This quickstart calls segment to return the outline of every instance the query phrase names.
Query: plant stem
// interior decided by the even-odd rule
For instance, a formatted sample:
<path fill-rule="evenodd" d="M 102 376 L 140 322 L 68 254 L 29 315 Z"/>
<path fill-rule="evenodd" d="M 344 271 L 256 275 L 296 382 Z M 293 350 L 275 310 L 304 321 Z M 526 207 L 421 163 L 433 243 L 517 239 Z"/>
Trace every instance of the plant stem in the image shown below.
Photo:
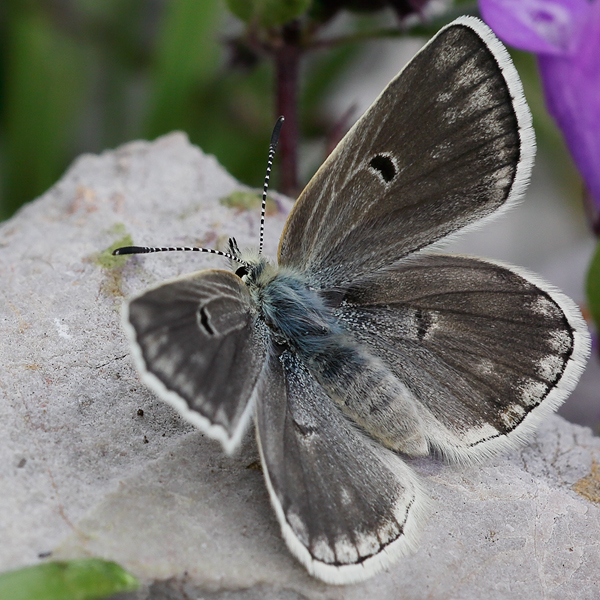
<path fill-rule="evenodd" d="M 299 40 L 300 31 L 298 22 L 294 21 L 284 26 L 282 34 L 282 43 L 277 49 L 275 54 L 276 70 L 276 100 L 277 116 L 284 115 L 285 121 L 279 141 L 281 173 L 279 187 L 280 191 L 286 195 L 295 196 L 298 190 L 298 155 L 297 151 L 299 138 L 298 115 L 298 88 L 299 66 L 301 51 Z"/>
<path fill-rule="evenodd" d="M 406 38 L 407 36 L 416 37 L 431 37 L 442 27 L 448 24 L 459 16 L 470 15 L 480 17 L 479 12 L 476 6 L 469 6 L 462 8 L 459 7 L 448 11 L 434 20 L 411 26 L 408 28 L 400 26 L 386 27 L 378 29 L 359 31 L 333 38 L 319 39 L 313 41 L 306 45 L 307 50 L 316 50 L 333 48 L 338 47 L 343 45 L 354 44 L 377 39 Z"/>

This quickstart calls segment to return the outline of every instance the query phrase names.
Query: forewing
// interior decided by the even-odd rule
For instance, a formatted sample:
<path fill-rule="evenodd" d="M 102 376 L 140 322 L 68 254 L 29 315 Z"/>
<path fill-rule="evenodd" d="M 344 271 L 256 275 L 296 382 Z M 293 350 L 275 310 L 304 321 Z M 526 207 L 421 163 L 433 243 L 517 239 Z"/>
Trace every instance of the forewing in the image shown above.
<path fill-rule="evenodd" d="M 206 270 L 162 284 L 128 301 L 124 307 L 124 322 L 138 367 L 144 381 L 164 400 L 173 406 L 187 419 L 211 436 L 221 441 L 227 451 L 232 451 L 239 442 L 251 411 L 250 400 L 265 360 L 267 334 L 257 317 L 245 284 L 235 274 L 222 270 Z"/>
<path fill-rule="evenodd" d="M 397 557 L 407 553 L 414 544 L 426 504 L 415 475 L 396 455 L 373 443 L 349 423 L 296 357 L 285 350 L 280 355 L 270 354 L 268 368 L 259 388 L 255 416 L 258 442 L 267 486 L 288 547 L 312 574 L 330 583 L 349 583 L 363 580 L 384 568 Z"/>
<path fill-rule="evenodd" d="M 443 29 L 424 47 L 389 85 L 333 151 L 299 197 L 288 219 L 279 248 L 279 264 L 295 267 L 307 273 L 316 287 L 325 288 L 343 284 L 396 261 L 403 257 L 483 218 L 514 202 L 521 194 L 529 179 L 535 148 L 531 119 L 517 73 L 506 51 L 486 25 L 469 17 L 459 19 Z"/>
<path fill-rule="evenodd" d="M 353 337 L 383 361 L 419 402 L 426 435 L 430 444 L 449 457 L 458 460 L 485 456 L 515 445 L 527 438 L 542 417 L 557 408 L 576 385 L 589 353 L 589 337 L 585 323 L 574 303 L 557 290 L 520 270 L 473 258 L 439 255 L 422 255 L 391 271 L 355 285 L 349 289 L 336 313 L 343 327 L 352 333 Z"/>

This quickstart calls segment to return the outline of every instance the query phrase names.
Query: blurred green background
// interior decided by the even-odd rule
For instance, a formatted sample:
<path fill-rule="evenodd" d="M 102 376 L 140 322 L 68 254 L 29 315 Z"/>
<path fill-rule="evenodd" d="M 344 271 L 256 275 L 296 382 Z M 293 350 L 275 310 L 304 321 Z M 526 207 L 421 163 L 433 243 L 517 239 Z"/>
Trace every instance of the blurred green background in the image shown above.
<path fill-rule="evenodd" d="M 269 138 L 275 117 L 273 64 L 237 43 L 245 28 L 228 10 L 223 0 L 3 0 L 0 8 L 0 219 L 7 219 L 20 205 L 37 197 L 55 183 L 75 157 L 84 152 L 99 152 L 136 138 L 152 139 L 176 129 L 186 131 L 192 142 L 216 157 L 234 176 L 250 186 L 262 186 Z M 323 107 L 332 91 L 365 46 L 357 42 L 310 53 L 302 62 L 299 109 L 301 138 L 305 144 L 319 140 L 325 148 L 324 136 L 336 126 L 328 121 Z M 560 184 L 576 192 L 578 181 L 559 135 L 545 111 L 532 56 L 515 54 L 535 116 L 539 145 L 554 156 Z M 342 11 L 329 27 L 337 35 L 395 25 L 389 12 L 350 16 Z M 432 34 L 441 23 L 408 31 L 407 35 Z M 463 8 L 476 11 L 476 2 L 461 2 L 450 18 Z"/>
<path fill-rule="evenodd" d="M 136 138 L 152 139 L 175 129 L 184 130 L 204 151 L 215 154 L 234 176 L 251 185 L 262 185 L 269 139 L 274 121 L 272 66 L 266 61 L 255 62 L 255 56 L 246 56 L 227 40 L 242 28 L 221 0 L 61 0 L 4 0 L 0 9 L 0 218 L 7 219 L 21 204 L 41 194 L 58 179 L 72 160 L 83 152 L 98 152 Z M 306 114 L 316 114 L 317 104 L 333 83 L 333 72 L 339 70 L 354 51 L 349 47 L 329 53 L 312 66 L 310 79 L 303 88 L 302 106 Z"/>

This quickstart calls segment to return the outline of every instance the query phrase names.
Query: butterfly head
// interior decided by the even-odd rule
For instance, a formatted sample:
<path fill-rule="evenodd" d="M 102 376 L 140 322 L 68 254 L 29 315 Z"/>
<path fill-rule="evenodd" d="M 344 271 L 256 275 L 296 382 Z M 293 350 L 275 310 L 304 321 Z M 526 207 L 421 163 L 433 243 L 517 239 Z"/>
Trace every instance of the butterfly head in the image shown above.
<path fill-rule="evenodd" d="M 263 255 L 255 251 L 250 250 L 238 253 L 232 263 L 232 270 L 250 289 L 263 287 L 276 276 L 278 269 Z"/>

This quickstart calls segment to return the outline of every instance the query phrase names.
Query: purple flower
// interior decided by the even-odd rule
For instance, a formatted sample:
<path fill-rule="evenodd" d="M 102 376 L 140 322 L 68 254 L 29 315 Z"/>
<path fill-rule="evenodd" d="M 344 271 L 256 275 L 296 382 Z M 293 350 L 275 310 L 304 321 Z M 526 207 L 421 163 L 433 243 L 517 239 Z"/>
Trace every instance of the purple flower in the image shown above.
<path fill-rule="evenodd" d="M 589 194 L 595 205 L 596 213 L 600 215 L 600 0 L 478 0 L 482 17 L 505 43 L 537 55 L 548 109 L 561 129 L 574 160 L 584 180 Z"/>

